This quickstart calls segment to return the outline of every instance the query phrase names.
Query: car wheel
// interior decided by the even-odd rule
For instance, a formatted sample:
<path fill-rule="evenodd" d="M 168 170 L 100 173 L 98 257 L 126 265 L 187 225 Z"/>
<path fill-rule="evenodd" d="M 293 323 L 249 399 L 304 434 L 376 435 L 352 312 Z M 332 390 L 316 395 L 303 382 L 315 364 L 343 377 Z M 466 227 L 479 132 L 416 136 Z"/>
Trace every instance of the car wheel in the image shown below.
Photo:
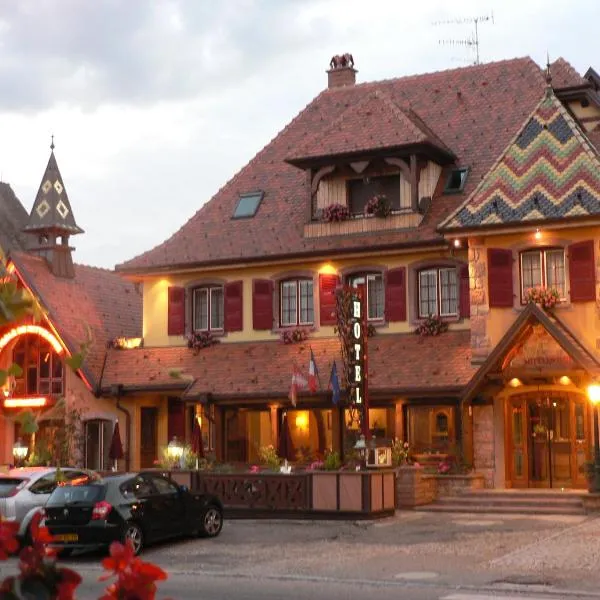
<path fill-rule="evenodd" d="M 144 538 L 142 530 L 138 524 L 131 522 L 126 523 L 125 531 L 123 537 L 123 543 L 127 543 L 128 539 L 131 543 L 136 557 L 141 551 L 143 546 Z"/>
<path fill-rule="evenodd" d="M 204 511 L 202 515 L 199 533 L 200 537 L 217 537 L 221 531 L 223 524 L 223 515 L 221 509 L 214 505 L 209 505 Z"/>

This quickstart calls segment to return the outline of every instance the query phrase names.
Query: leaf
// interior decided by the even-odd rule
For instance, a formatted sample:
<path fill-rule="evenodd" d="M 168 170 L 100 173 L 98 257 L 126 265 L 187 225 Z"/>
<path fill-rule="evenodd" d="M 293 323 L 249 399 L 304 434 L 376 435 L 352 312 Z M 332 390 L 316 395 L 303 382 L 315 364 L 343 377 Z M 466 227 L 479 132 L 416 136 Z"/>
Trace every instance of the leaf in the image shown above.
<path fill-rule="evenodd" d="M 16 378 L 21 377 L 23 373 L 23 369 L 16 363 L 12 363 L 7 372 L 9 376 L 18 377 Z"/>
<path fill-rule="evenodd" d="M 6 382 L 8 378 L 8 371 L 4 370 L 0 370 L 0 388 L 2 385 L 3 387 Z"/>
<path fill-rule="evenodd" d="M 82 366 L 85 358 L 84 353 L 80 352 L 65 358 L 65 361 L 70 368 L 74 371 L 79 370 Z"/>

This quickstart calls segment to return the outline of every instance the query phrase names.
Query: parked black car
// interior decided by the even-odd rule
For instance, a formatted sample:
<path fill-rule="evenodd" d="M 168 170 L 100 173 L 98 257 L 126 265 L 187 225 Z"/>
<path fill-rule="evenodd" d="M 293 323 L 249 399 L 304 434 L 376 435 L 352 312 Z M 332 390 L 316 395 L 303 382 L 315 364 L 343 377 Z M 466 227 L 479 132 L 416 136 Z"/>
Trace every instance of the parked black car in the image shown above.
<path fill-rule="evenodd" d="M 131 473 L 124 475 L 109 476 L 97 481 L 75 486 L 66 485 L 56 488 L 46 503 L 44 521 L 55 540 L 54 546 L 59 547 L 63 556 L 75 549 L 88 549 L 110 545 L 114 541 L 130 540 L 137 555 L 146 544 L 157 540 L 194 533 L 206 537 L 216 537 L 223 527 L 223 508 L 219 499 L 213 496 L 194 493 L 155 473 Z"/>

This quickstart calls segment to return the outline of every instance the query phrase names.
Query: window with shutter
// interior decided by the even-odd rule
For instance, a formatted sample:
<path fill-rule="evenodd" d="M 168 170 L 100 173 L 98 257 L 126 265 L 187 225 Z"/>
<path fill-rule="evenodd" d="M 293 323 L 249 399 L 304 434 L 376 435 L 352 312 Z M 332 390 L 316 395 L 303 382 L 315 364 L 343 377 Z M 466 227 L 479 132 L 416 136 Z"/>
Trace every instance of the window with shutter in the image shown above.
<path fill-rule="evenodd" d="M 270 280 L 253 280 L 253 328 L 256 330 L 270 330 L 273 326 L 273 282 Z"/>
<path fill-rule="evenodd" d="M 555 289 L 558 293 L 561 300 L 566 299 L 565 266 L 565 257 L 563 248 L 554 248 L 550 249 L 542 249 L 528 250 L 521 253 L 520 258 L 521 288 L 521 301 L 526 302 L 527 294 L 528 290 L 539 288 Z"/>
<path fill-rule="evenodd" d="M 183 335 L 185 332 L 185 291 L 183 287 L 168 287 L 168 335 L 172 336 L 179 335 Z"/>
<path fill-rule="evenodd" d="M 216 286 L 204 286 L 194 289 L 192 293 L 192 327 L 194 331 L 223 331 L 224 327 L 224 289 L 222 285 Z"/>
<path fill-rule="evenodd" d="M 385 298 L 383 276 L 381 273 L 369 273 L 365 274 L 358 274 L 352 275 L 349 279 L 349 284 L 353 287 L 363 286 L 366 288 L 367 304 L 367 318 L 371 321 L 383 320 L 384 316 Z"/>
<path fill-rule="evenodd" d="M 225 331 L 243 331 L 243 281 L 235 281 L 225 284 L 224 289 L 225 302 L 224 313 L 225 311 L 224 319 Z"/>
<path fill-rule="evenodd" d="M 386 275 L 385 298 L 385 315 L 388 321 L 406 321 L 406 267 L 401 267 L 388 270 Z"/>
<path fill-rule="evenodd" d="M 459 287 L 456 267 L 441 267 L 429 268 L 419 271 L 418 276 L 418 312 L 419 318 L 426 318 L 432 316 L 436 316 L 449 317 L 458 315 L 459 303 Z"/>
<path fill-rule="evenodd" d="M 513 258 L 511 250 L 489 248 L 487 252 L 488 266 L 488 285 L 489 307 L 512 307 L 514 303 L 513 280 Z"/>
<path fill-rule="evenodd" d="M 573 244 L 569 247 L 568 251 L 569 261 L 570 298 L 572 302 L 594 301 L 596 297 L 595 265 L 594 256 L 594 242 L 590 240 Z"/>
<path fill-rule="evenodd" d="M 312 279 L 292 279 L 279 282 L 280 314 L 279 320 L 281 327 L 301 325 L 312 325 L 314 321 L 313 284 Z"/>
<path fill-rule="evenodd" d="M 333 274 L 319 274 L 319 289 L 320 323 L 322 325 L 336 325 L 336 289 L 339 283 L 339 279 L 337 275 Z"/>

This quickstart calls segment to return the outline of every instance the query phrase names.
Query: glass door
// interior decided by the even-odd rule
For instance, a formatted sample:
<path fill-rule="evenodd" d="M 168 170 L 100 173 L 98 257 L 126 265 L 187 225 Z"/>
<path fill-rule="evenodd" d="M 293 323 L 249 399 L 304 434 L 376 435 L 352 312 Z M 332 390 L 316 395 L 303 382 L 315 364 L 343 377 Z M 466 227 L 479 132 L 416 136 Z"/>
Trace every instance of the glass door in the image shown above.
<path fill-rule="evenodd" d="M 508 407 L 509 439 L 508 476 L 513 487 L 528 487 L 528 456 L 526 400 L 522 397 L 512 397 L 507 405 Z"/>
<path fill-rule="evenodd" d="M 536 398 L 528 402 L 528 431 L 530 452 L 529 455 L 529 479 L 531 487 L 551 487 L 550 452 L 550 441 L 551 415 L 541 398 Z"/>

